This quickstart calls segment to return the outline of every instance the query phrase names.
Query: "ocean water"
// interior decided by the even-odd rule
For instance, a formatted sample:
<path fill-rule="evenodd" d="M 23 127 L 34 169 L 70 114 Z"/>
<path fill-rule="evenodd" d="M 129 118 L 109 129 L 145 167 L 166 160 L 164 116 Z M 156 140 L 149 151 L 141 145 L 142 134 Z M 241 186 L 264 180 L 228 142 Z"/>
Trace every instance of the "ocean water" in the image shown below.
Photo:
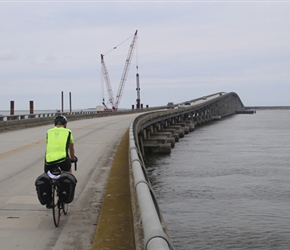
<path fill-rule="evenodd" d="M 178 142 L 170 155 L 151 155 L 146 157 L 146 167 L 173 244 L 177 250 L 181 250 L 208 249 L 206 250 L 245 249 L 282 250 L 290 249 L 290 110 L 257 110 L 256 114 L 244 114 L 236 115 L 209 124 L 199 128 L 187 135 Z"/>

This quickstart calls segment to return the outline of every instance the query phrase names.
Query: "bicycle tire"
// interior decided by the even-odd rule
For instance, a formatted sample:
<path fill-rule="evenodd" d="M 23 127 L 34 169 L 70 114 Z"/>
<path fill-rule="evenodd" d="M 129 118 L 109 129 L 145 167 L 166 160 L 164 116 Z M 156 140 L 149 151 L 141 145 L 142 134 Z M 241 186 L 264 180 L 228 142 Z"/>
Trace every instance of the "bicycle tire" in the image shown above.
<path fill-rule="evenodd" d="M 62 209 L 65 216 L 68 212 L 68 203 L 62 203 Z"/>
<path fill-rule="evenodd" d="M 64 215 L 66 215 L 68 211 L 68 203 L 63 202 L 63 198 L 61 194 L 60 193 L 59 200 L 59 211 L 61 216 L 62 212 L 63 212 Z"/>
<path fill-rule="evenodd" d="M 54 223 L 56 228 L 57 227 L 59 226 L 60 218 L 60 211 L 59 207 L 61 207 L 57 204 L 59 204 L 58 200 L 57 189 L 55 185 L 53 185 L 52 192 L 52 203 L 53 217 Z"/>

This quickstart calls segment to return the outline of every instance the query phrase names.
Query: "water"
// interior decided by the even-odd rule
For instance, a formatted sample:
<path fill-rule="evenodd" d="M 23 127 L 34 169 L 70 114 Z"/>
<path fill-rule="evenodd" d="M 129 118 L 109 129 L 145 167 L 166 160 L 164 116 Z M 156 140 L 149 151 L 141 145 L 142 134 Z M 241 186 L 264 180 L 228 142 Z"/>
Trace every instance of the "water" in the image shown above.
<path fill-rule="evenodd" d="M 210 250 L 241 249 L 261 249 L 265 250 L 290 249 L 290 110 L 258 110 L 256 114 L 250 115 L 236 115 L 199 128 L 187 135 L 178 142 L 170 155 L 162 156 L 158 155 L 147 157 L 146 164 L 158 201 L 168 228 L 170 237 L 176 249 L 181 250 L 206 249 Z"/>

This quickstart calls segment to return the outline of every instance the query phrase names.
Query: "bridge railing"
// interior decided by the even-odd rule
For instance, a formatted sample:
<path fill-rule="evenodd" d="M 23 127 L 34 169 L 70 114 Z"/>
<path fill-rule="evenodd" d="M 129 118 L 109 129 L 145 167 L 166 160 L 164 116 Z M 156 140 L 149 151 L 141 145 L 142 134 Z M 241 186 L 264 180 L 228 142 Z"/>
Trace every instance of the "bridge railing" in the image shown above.
<path fill-rule="evenodd" d="M 139 146 L 136 145 L 135 136 L 134 122 L 131 123 L 129 134 L 129 146 L 130 164 L 132 171 L 134 182 L 134 189 L 136 193 L 139 206 L 140 214 L 142 222 L 144 238 L 142 239 L 137 239 L 138 243 L 136 244 L 140 244 L 140 241 L 143 241 L 144 249 L 147 250 L 166 250 L 173 249 L 172 245 L 162 226 L 162 216 L 158 207 L 157 203 L 154 199 L 154 195 L 152 195 L 153 190 L 152 190 L 150 182 L 147 177 L 144 163 L 140 154 Z"/>
<path fill-rule="evenodd" d="M 87 110 L 89 111 L 81 111 L 63 112 L 58 112 L 60 111 L 52 112 L 48 112 L 50 113 L 44 112 L 42 114 L 42 112 L 30 114 L 26 114 L 8 115 L 0 115 L 0 121 L 13 121 L 29 119 L 38 118 L 54 117 L 57 115 L 73 116 L 78 115 L 90 115 L 103 113 L 105 112 L 102 112 L 94 110 L 91 111 Z"/>

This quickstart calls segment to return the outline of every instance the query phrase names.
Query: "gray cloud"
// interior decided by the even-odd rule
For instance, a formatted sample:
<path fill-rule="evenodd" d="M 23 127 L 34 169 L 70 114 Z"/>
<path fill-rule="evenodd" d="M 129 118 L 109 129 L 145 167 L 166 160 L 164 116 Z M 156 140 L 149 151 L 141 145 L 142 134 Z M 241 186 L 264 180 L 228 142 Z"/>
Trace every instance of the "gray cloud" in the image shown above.
<path fill-rule="evenodd" d="M 141 101 L 150 106 L 162 105 L 170 101 L 179 102 L 220 91 L 234 91 L 239 94 L 245 105 L 289 105 L 289 97 L 284 93 L 289 93 L 290 39 L 289 27 L 290 21 L 290 3 L 244 2 L 232 2 L 208 2 L 134 3 L 124 2 L 120 3 L 90 2 L 28 2 L 0 3 L 0 32 L 1 36 L 0 59 L 0 82 L 1 86 L 0 101 L 0 110 L 9 108 L 9 100 L 14 99 L 18 106 L 26 107 L 29 100 L 36 100 L 36 108 L 56 109 L 59 103 L 55 101 L 61 91 L 72 92 L 74 99 L 74 107 L 82 109 L 100 105 L 102 92 L 100 54 L 110 50 L 130 37 L 138 29 L 138 41 L 120 106 L 129 108 L 135 102 L 136 96 L 135 84 L 136 62 L 138 58 L 141 87 Z M 131 39 L 130 39 L 105 57 L 114 91 L 116 95 Z"/>

